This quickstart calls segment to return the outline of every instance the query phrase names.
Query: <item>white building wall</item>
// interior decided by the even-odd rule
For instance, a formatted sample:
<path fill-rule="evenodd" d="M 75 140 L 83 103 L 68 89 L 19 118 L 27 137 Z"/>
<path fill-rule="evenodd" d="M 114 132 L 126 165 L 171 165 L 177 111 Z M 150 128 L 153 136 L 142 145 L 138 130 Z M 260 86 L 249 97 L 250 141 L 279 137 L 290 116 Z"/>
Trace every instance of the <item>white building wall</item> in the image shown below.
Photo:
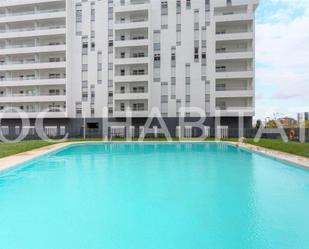
<path fill-rule="evenodd" d="M 255 87 L 254 74 L 254 12 L 258 4 L 258 0 L 217 0 L 209 0 L 209 8 L 206 0 L 181 0 L 181 13 L 177 13 L 177 0 L 158 1 L 160 0 L 141 1 L 146 4 L 134 4 L 137 0 L 92 1 L 66 0 L 66 32 L 66 60 L 64 68 L 66 72 L 65 86 L 66 92 L 63 104 L 66 108 L 65 117 L 102 117 L 103 107 L 109 107 L 110 116 L 123 117 L 124 111 L 121 106 L 136 108 L 133 112 L 135 117 L 146 117 L 152 107 L 158 107 L 164 116 L 175 117 L 179 114 L 179 107 L 198 107 L 204 110 L 205 115 L 215 117 L 219 109 L 224 116 L 237 116 L 230 110 L 246 110 L 246 116 L 254 116 L 254 92 Z M 0 26 L 7 29 L 12 21 L 7 13 L 15 6 L 28 6 L 62 1 L 48 0 L 8 0 L 0 2 Z M 120 35 L 133 36 L 133 29 L 140 30 L 147 28 L 148 39 L 127 41 L 120 41 Z M 0 33 L 0 42 L 4 41 L 4 49 L 0 49 L 0 56 L 6 56 L 10 53 L 6 45 L 13 37 L 11 33 Z M 122 68 L 127 75 L 132 67 L 136 69 L 146 68 L 147 75 L 119 76 Z M 160 78 L 155 81 L 154 57 L 160 54 Z M 160 51 L 154 51 L 154 32 L 160 32 Z M 17 65 L 3 65 L 1 71 L 6 78 Z M 137 58 L 134 53 L 139 49 L 149 49 L 144 58 Z M 6 97 L 5 102 L 0 95 L 0 106 L 4 107 L 13 103 L 13 99 Z M 172 70 L 171 52 L 174 47 L 176 57 L 175 70 Z M 45 30 L 25 32 L 34 32 L 33 36 L 37 37 L 46 36 Z M 168 5 L 167 15 L 161 15 L 162 2 Z M 0 93 L 5 88 L 12 86 L 3 80 L 0 84 Z M 146 22 L 136 22 L 137 16 L 145 17 L 145 12 L 147 17 Z M 128 22 L 130 15 L 135 21 L 131 23 L 118 23 L 123 15 L 123 22 Z M 190 65 L 189 80 L 186 76 L 186 65 Z M 38 86 L 44 85 L 44 81 L 38 82 L 33 81 L 33 85 Z M 202 64 L 204 51 L 206 55 L 206 65 Z M 198 48 L 198 57 L 195 61 L 195 47 Z M 60 30 L 48 30 L 56 35 Z M 58 85 L 59 80 L 55 78 L 53 85 Z M 40 51 L 33 49 L 34 54 L 41 54 Z M 102 55 L 100 64 L 97 60 L 101 53 Z M 77 14 L 81 14 L 82 19 L 78 20 Z M 53 46 L 49 46 L 48 51 L 53 51 Z M 125 58 L 121 58 L 121 52 L 125 53 Z M 130 51 L 133 58 L 127 58 Z M 114 47 L 108 48 L 111 41 Z M 43 18 L 38 16 L 37 23 Z M 180 28 L 180 37 L 176 30 Z M 89 47 L 83 49 L 83 43 Z M 192 4 L 187 9 L 187 2 Z M 37 68 L 35 64 L 28 66 Z M 177 78 L 173 87 L 174 77 Z M 36 16 L 31 15 L 31 21 Z M 91 13 L 95 13 L 94 20 Z M 25 16 L 17 18 L 30 18 Z M 193 112 L 190 116 L 196 116 Z"/>

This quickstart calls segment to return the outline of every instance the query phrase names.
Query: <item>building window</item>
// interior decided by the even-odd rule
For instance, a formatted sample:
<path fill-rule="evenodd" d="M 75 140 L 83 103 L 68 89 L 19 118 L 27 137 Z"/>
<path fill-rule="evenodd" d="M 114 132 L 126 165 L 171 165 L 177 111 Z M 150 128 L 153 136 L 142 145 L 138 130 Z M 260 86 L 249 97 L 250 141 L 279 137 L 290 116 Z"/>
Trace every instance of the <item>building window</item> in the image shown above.
<path fill-rule="evenodd" d="M 176 5 L 176 13 L 179 14 L 181 13 L 181 1 L 179 0 L 177 0 Z"/>
<path fill-rule="evenodd" d="M 82 38 L 82 54 L 88 54 L 88 36 L 87 38 L 86 36 Z"/>
<path fill-rule="evenodd" d="M 159 54 L 155 54 L 154 57 L 154 66 L 155 68 L 159 68 L 160 67 L 161 59 L 161 55 Z"/>
<path fill-rule="evenodd" d="M 199 49 L 200 48 L 196 47 L 194 49 L 194 61 L 197 62 L 199 61 Z"/>
<path fill-rule="evenodd" d="M 160 54 L 155 54 L 154 57 L 154 61 L 160 61 L 160 57 L 161 59 Z"/>
<path fill-rule="evenodd" d="M 76 4 L 76 9 L 75 13 L 76 17 L 76 35 L 81 35 L 82 31 L 82 8 L 81 4 Z"/>
<path fill-rule="evenodd" d="M 186 7 L 187 9 L 191 9 L 191 0 L 186 0 Z"/>
<path fill-rule="evenodd" d="M 76 110 L 76 116 L 80 117 L 82 114 L 82 103 L 80 102 L 76 102 L 76 108 L 75 106 Z"/>
<path fill-rule="evenodd" d="M 210 11 L 210 0 L 205 0 L 205 11 L 208 12 Z"/>
<path fill-rule="evenodd" d="M 173 47 L 171 50 L 171 61 L 176 61 L 176 49 Z"/>
<path fill-rule="evenodd" d="M 97 56 L 97 82 L 98 84 L 102 84 L 102 52 L 100 51 L 98 51 Z"/>
<path fill-rule="evenodd" d="M 95 21 L 95 2 L 91 2 L 91 21 Z"/>
<path fill-rule="evenodd" d="M 166 1 L 161 1 L 161 15 L 167 15 L 168 13 L 168 2 Z"/>
<path fill-rule="evenodd" d="M 161 15 L 161 29 L 167 29 L 168 27 L 168 15 Z"/>
<path fill-rule="evenodd" d="M 93 35 L 91 38 L 91 50 L 94 51 L 95 49 L 95 38 Z"/>
<path fill-rule="evenodd" d="M 190 77 L 190 71 L 191 69 L 190 64 L 186 64 L 185 71 L 185 75 L 186 77 Z"/>

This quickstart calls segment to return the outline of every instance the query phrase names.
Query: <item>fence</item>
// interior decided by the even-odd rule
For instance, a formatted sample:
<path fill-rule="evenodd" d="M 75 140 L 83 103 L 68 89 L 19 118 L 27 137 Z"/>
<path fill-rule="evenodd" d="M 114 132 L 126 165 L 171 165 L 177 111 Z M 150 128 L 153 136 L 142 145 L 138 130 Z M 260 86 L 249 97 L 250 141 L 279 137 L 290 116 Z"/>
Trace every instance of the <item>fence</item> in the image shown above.
<path fill-rule="evenodd" d="M 84 129 L 83 127 L 79 130 L 71 130 L 69 126 L 45 126 L 44 131 L 47 136 L 52 139 L 57 139 L 62 138 L 67 134 L 69 138 L 73 138 L 80 139 L 84 138 L 91 139 L 102 139 L 108 137 L 109 139 L 130 137 L 135 138 L 143 137 L 148 138 L 163 138 L 167 136 L 156 126 L 154 126 L 146 131 L 144 126 L 132 126 L 128 127 L 120 126 L 116 126 L 108 127 L 107 131 L 104 135 L 103 129 L 96 128 L 94 129 L 88 128 Z M 249 138 L 255 138 L 258 131 L 257 129 L 245 129 L 241 130 L 224 126 L 217 127 L 217 129 L 205 126 L 203 130 L 199 128 L 187 126 L 183 128 L 177 126 L 173 128 L 169 128 L 168 132 L 172 138 L 199 138 L 203 133 L 205 138 L 236 138 L 240 137 Z M 41 139 L 34 126 L 26 127 L 15 126 L 17 127 L 0 126 L 2 132 L 2 136 L 10 140 L 16 139 L 19 135 L 24 135 L 26 140 L 32 140 Z M 287 137 L 291 140 L 299 141 L 301 134 L 301 130 L 297 128 L 295 129 L 286 129 L 284 130 Z M 268 129 L 267 132 L 262 134 L 262 138 L 273 139 L 281 139 L 281 136 L 276 129 Z M 306 142 L 309 142 L 309 129 L 305 129 L 304 135 Z"/>

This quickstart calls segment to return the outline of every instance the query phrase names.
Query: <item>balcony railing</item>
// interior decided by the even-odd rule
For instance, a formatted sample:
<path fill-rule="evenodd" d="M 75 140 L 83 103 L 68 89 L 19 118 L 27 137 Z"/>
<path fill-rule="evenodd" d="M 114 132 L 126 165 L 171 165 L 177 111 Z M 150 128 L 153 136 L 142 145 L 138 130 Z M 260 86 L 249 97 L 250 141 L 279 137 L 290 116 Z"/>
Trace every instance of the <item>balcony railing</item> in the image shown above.
<path fill-rule="evenodd" d="M 148 4 L 149 2 L 149 0 L 123 0 L 125 1 L 120 1 L 120 3 L 116 6 L 124 6 L 133 5 L 144 4 Z"/>
<path fill-rule="evenodd" d="M 0 14 L 0 17 L 4 17 L 17 16 L 27 15 L 40 14 L 49 13 L 62 12 L 66 10 L 63 8 L 59 8 L 61 9 L 56 9 L 42 10 L 38 10 L 19 12 L 12 12 L 4 13 Z"/>
<path fill-rule="evenodd" d="M 242 87 L 234 88 L 234 89 L 222 87 L 216 86 L 216 91 L 221 92 L 228 92 L 232 91 L 230 92 L 237 91 L 249 91 L 253 89 L 249 87 Z"/>
<path fill-rule="evenodd" d="M 6 78 L 4 77 L 0 77 L 0 82 L 3 81 L 18 81 L 35 80 L 47 80 L 54 79 L 52 80 L 67 79 L 64 77 L 30 77 L 24 76 L 22 77 L 10 77 Z"/>
<path fill-rule="evenodd" d="M 21 48 L 33 48 L 47 46 L 53 46 L 66 45 L 66 43 L 64 42 L 59 42 L 59 43 L 43 44 L 44 43 L 40 44 L 34 44 L 36 43 L 30 44 L 24 44 L 8 45 L 0 45 L 0 49 L 4 49 Z"/>
<path fill-rule="evenodd" d="M 246 52 L 250 52 L 254 51 L 252 49 L 244 48 L 217 48 L 216 51 L 216 53 L 239 53 Z"/>
<path fill-rule="evenodd" d="M 226 73 L 231 72 L 244 72 L 251 71 L 254 70 L 250 67 L 244 68 L 243 67 L 237 68 L 228 68 L 220 67 L 216 67 L 216 71 L 217 73 L 226 72 Z"/>
<path fill-rule="evenodd" d="M 147 111 L 147 108 L 143 107 L 142 109 L 142 107 L 138 108 L 130 107 L 130 110 L 136 112 L 142 112 Z M 116 111 L 119 112 L 124 112 L 129 108 L 127 107 L 125 108 L 116 108 Z"/>
<path fill-rule="evenodd" d="M 65 94 L 58 92 L 60 93 L 20 93 L 4 94 L 0 94 L 0 98 L 3 97 L 33 97 L 38 96 L 36 97 L 52 96 L 66 96 Z"/>
<path fill-rule="evenodd" d="M 116 24 L 129 24 L 133 23 L 146 22 L 148 21 L 148 18 L 144 17 L 146 18 L 134 18 L 127 20 L 121 21 L 123 20 L 118 20 L 117 19 Z"/>
<path fill-rule="evenodd" d="M 245 110 L 251 109 L 254 107 L 247 105 L 249 106 L 216 106 L 216 110 L 225 110 L 230 111 Z"/>
<path fill-rule="evenodd" d="M 0 114 L 1 112 L 10 113 L 16 113 L 17 115 L 16 109 L 18 109 L 23 112 L 30 113 L 37 113 L 45 111 L 55 113 L 57 112 L 58 113 L 65 111 L 65 109 L 64 108 L 60 108 L 62 109 L 56 107 L 54 108 L 39 109 L 37 108 L 21 109 L 20 110 L 20 106 L 15 106 L 17 107 L 10 107 L 8 108 L 6 107 L 4 112 L 4 109 L 0 109 Z"/>
<path fill-rule="evenodd" d="M 142 53 L 135 53 L 133 54 L 132 54 L 128 56 L 116 56 L 116 59 L 127 59 L 142 58 L 147 58 L 148 56 L 148 54 Z"/>
<path fill-rule="evenodd" d="M 57 59 L 53 61 L 45 60 L 34 60 L 36 59 L 30 60 L 13 61 L 1 62 L 0 60 L 0 66 L 3 65 L 17 65 L 28 64 L 45 63 L 52 63 L 59 62 L 63 62 L 67 61 L 63 58 L 59 59 L 61 60 L 57 60 Z"/>
<path fill-rule="evenodd" d="M 215 9 L 215 16 L 228 16 L 235 15 L 246 14 L 249 12 L 245 9 L 241 10 L 233 10 L 217 11 Z"/>
<path fill-rule="evenodd" d="M 116 91 L 116 94 L 129 94 L 144 93 L 148 93 L 148 90 L 146 89 L 142 90 L 126 90 L 124 91 L 120 90 Z"/>
<path fill-rule="evenodd" d="M 141 35 L 142 36 L 137 36 L 122 38 L 121 37 L 116 39 L 116 41 L 125 41 L 140 40 L 145 40 L 149 38 L 147 36 L 143 36 Z"/>
<path fill-rule="evenodd" d="M 252 32 L 252 30 L 248 29 L 232 29 L 226 28 L 228 29 L 224 29 L 218 30 L 216 31 L 216 35 L 232 34 L 245 33 Z"/>
<path fill-rule="evenodd" d="M 34 28 L 36 27 L 30 27 L 14 29 L 0 30 L 0 33 L 12 33 L 17 32 L 34 31 L 46 30 L 57 29 L 61 29 L 65 28 L 65 25 L 56 25 L 54 26 L 46 26 L 40 27 Z"/>
<path fill-rule="evenodd" d="M 148 72 L 135 72 L 133 73 L 134 72 L 127 74 L 116 74 L 115 76 L 119 77 L 134 76 L 141 76 L 148 75 Z"/>

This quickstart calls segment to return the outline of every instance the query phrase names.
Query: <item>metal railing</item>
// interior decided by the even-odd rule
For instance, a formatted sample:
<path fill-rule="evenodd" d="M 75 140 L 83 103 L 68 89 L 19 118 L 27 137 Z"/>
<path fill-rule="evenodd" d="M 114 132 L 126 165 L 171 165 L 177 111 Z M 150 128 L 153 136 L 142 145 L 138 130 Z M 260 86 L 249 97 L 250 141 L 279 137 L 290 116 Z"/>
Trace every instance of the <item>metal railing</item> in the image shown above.
<path fill-rule="evenodd" d="M 36 27 L 30 27 L 22 28 L 12 29 L 0 30 L 0 33 L 12 33 L 16 32 L 33 31 L 47 30 L 56 29 L 61 29 L 65 28 L 65 25 L 58 25 L 54 26 L 50 26 Z"/>
<path fill-rule="evenodd" d="M 0 14 L 0 17 L 5 17 L 16 16 L 31 15 L 38 14 L 51 13 L 62 12 L 66 10 L 63 8 L 59 8 L 61 9 L 57 9 L 41 10 L 26 11 L 22 12 L 12 12 L 4 13 Z"/>
<path fill-rule="evenodd" d="M 144 126 L 138 126 L 136 125 L 128 128 L 124 127 L 115 128 L 115 127 L 107 127 L 107 134 L 103 134 L 102 124 L 100 121 L 96 129 L 87 128 L 85 136 L 87 138 L 102 138 L 106 136 L 109 138 L 125 138 L 126 135 L 135 139 L 140 137 L 144 132 Z M 55 128 L 52 137 L 63 137 L 64 129 L 70 138 L 84 138 L 84 131 L 83 127 L 77 128 L 61 122 L 58 126 L 57 132 Z M 218 132 L 218 129 L 212 128 L 208 128 L 206 133 L 206 138 L 214 138 L 220 134 L 222 139 L 226 139 L 230 138 L 237 139 L 240 135 L 238 128 L 230 128 L 222 133 Z M 180 133 L 177 127 L 169 128 L 169 132 L 172 138 L 198 138 L 201 134 L 201 130 L 197 128 L 186 129 Z M 0 127 L 5 137 L 12 139 L 16 138 L 22 131 L 20 124 L 5 124 L 5 119 Z M 255 138 L 258 129 L 252 128 L 243 129 L 243 137 L 249 139 Z M 145 138 L 164 138 L 164 135 L 156 132 L 156 128 L 152 127 L 149 133 L 145 134 Z M 284 129 L 287 135 L 292 130 L 296 133 L 293 138 L 289 138 L 290 141 L 299 141 L 300 132 L 298 128 L 294 129 Z M 267 134 L 263 134 L 262 139 L 282 139 L 280 135 L 274 131 L 274 133 Z M 40 139 L 34 128 L 32 128 L 32 131 L 28 133 L 26 139 Z M 305 141 L 309 143 L 309 129 L 305 129 Z M 54 127 L 54 124 L 50 125 Z M 59 128 L 60 125 L 62 129 Z"/>
<path fill-rule="evenodd" d="M 39 97 L 43 97 L 60 96 L 65 97 L 66 95 L 62 93 L 57 93 L 53 94 L 47 93 L 46 94 L 42 93 L 15 93 L 11 94 L 2 94 L 1 93 L 0 98 L 3 97 L 36 97 L 34 96 Z"/>
<path fill-rule="evenodd" d="M 46 60 L 34 60 L 36 59 L 30 60 L 31 59 L 27 60 L 13 61 L 0 62 L 0 65 L 17 65 L 28 64 L 45 63 L 58 63 L 67 61 L 63 58 L 62 58 L 59 60 L 52 61 Z"/>
<path fill-rule="evenodd" d="M 41 43 L 43 44 L 20 44 L 12 45 L 0 46 L 0 49 L 4 49 L 19 48 L 27 48 L 44 47 L 55 46 L 66 45 L 66 43 L 65 42 L 61 42 L 59 43 L 45 44 Z"/>
<path fill-rule="evenodd" d="M 66 79 L 66 77 L 29 77 L 25 76 L 23 77 L 17 77 L 5 78 L 1 78 L 0 76 L 0 82 L 3 81 L 18 81 L 35 80 L 50 80 L 48 79 L 57 80 Z"/>

